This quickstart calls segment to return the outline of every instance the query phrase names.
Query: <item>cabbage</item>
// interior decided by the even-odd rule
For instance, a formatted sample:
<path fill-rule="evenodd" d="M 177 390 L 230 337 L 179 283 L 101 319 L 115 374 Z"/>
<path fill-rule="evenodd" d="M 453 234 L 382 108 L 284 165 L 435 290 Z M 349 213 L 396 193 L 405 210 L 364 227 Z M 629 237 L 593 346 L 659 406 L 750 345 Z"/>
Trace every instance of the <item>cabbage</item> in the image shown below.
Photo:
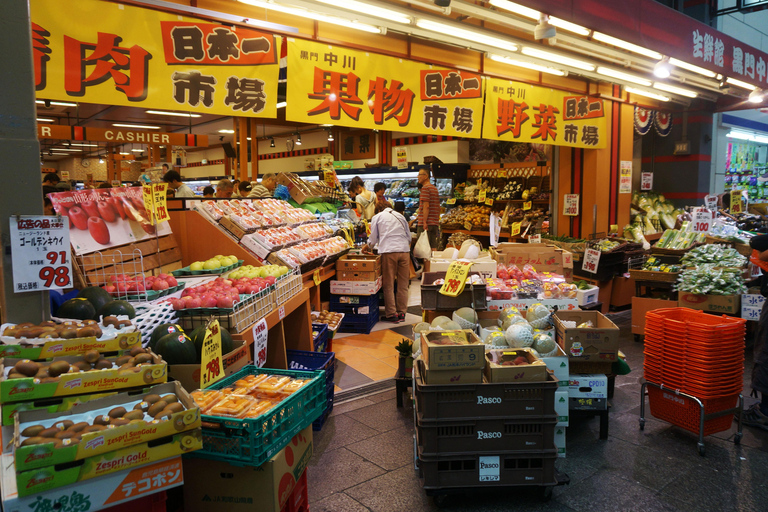
<path fill-rule="evenodd" d="M 643 229 L 643 234 L 655 234 L 656 230 L 650 220 L 649 217 L 646 216 L 644 220 Z"/>
<path fill-rule="evenodd" d="M 675 223 L 675 218 L 671 216 L 667 211 L 660 216 L 660 220 L 662 225 L 665 229 L 674 229 Z"/>

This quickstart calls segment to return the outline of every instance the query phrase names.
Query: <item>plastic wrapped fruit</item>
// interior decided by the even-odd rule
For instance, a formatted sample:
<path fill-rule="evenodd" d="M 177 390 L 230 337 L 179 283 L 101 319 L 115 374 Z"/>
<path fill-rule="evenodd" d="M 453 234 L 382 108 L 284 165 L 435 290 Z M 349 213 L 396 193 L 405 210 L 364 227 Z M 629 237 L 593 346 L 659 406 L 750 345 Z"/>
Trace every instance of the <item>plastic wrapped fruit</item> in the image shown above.
<path fill-rule="evenodd" d="M 486 345 L 494 347 L 507 347 L 509 346 L 506 339 L 505 334 L 500 331 L 496 331 L 489 334 L 484 341 Z"/>
<path fill-rule="evenodd" d="M 513 348 L 519 348 L 530 347 L 533 343 L 533 334 L 531 326 L 526 323 L 518 323 L 510 326 L 504 333 L 508 345 Z"/>
<path fill-rule="evenodd" d="M 537 303 L 530 306 L 526 313 L 526 318 L 533 327 L 539 329 L 543 329 L 549 326 L 550 312 L 548 308 L 541 303 Z"/>
<path fill-rule="evenodd" d="M 532 348 L 536 350 L 540 354 L 544 357 L 548 357 L 557 354 L 557 346 L 555 342 L 550 335 L 541 333 L 534 336 Z"/>
<path fill-rule="evenodd" d="M 499 315 L 497 320 L 499 325 L 502 326 L 505 320 L 514 317 L 518 317 L 522 318 L 520 311 L 515 307 L 507 307 L 502 310 Z"/>

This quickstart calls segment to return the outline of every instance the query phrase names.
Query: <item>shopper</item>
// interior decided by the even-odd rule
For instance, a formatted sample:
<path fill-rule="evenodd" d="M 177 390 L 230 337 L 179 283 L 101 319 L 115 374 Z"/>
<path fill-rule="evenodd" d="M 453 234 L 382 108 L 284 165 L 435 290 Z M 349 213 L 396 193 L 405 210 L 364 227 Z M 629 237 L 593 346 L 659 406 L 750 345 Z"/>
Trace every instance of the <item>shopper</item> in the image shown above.
<path fill-rule="evenodd" d="M 275 174 L 268 174 L 263 177 L 260 183 L 253 187 L 251 191 L 247 197 L 256 198 L 265 198 L 272 197 L 274 191 L 277 183 Z"/>
<path fill-rule="evenodd" d="M 395 201 L 393 209 L 397 212 L 404 216 L 405 220 L 410 222 L 410 216 L 406 211 L 405 205 L 404 201 Z"/>
<path fill-rule="evenodd" d="M 168 183 L 169 189 L 172 189 L 176 198 L 195 197 L 194 193 L 190 187 L 182 182 L 180 174 L 174 170 L 169 170 L 164 174 L 162 179 L 166 183 Z M 167 167 L 167 164 L 163 164 L 164 168 Z"/>
<path fill-rule="evenodd" d="M 357 205 L 357 211 L 361 218 L 371 222 L 376 210 L 376 194 L 366 189 L 363 181 L 359 176 L 355 176 L 351 181 L 348 189 L 350 193 L 354 193 L 355 195 L 354 199 Z"/>
<path fill-rule="evenodd" d="M 427 169 L 421 169 L 418 174 L 418 182 L 420 190 L 420 198 L 417 223 L 418 221 L 417 239 L 421 234 L 426 229 L 431 249 L 436 250 L 439 244 L 439 232 L 440 202 L 438 189 L 430 181 L 430 171 Z"/>
<path fill-rule="evenodd" d="M 744 424 L 757 427 L 768 431 L 768 300 L 762 308 L 755 337 L 754 348 L 754 360 L 751 378 L 751 383 L 753 390 L 761 394 L 761 402 L 754 404 L 745 411 L 743 417 Z M 760 262 L 766 262 L 768 267 L 768 235 L 754 236 L 750 241 L 750 246 L 758 252 L 757 257 Z M 768 297 L 768 278 L 764 273 L 762 277 L 761 290 L 762 295 Z"/>
<path fill-rule="evenodd" d="M 50 198 L 46 196 L 45 195 L 43 199 L 44 209 L 44 215 L 48 216 L 52 216 L 56 215 L 52 202 Z"/>
<path fill-rule="evenodd" d="M 252 189 L 252 185 L 250 181 L 243 181 L 239 183 L 237 192 L 238 192 L 237 197 L 242 198 L 246 198 L 251 193 Z M 235 197 L 234 193 L 232 197 Z"/>
<path fill-rule="evenodd" d="M 59 177 L 56 173 L 49 173 L 44 176 L 42 184 L 43 194 L 45 196 L 50 193 L 54 193 L 60 191 L 56 189 L 56 185 L 61 181 Z"/>
<path fill-rule="evenodd" d="M 218 198 L 231 198 L 234 191 L 234 185 L 230 180 L 226 179 L 222 179 L 217 184 L 215 196 Z"/>
<path fill-rule="evenodd" d="M 378 245 L 378 252 L 382 259 L 383 287 L 385 306 L 385 315 L 381 320 L 396 323 L 404 321 L 407 306 L 410 272 L 410 245 L 411 237 L 407 222 L 403 216 L 382 203 L 376 205 L 374 216 L 371 223 L 371 232 L 366 245 L 362 248 L 364 252 L 370 252 L 373 246 Z M 393 290 L 397 279 L 397 297 Z"/>
<path fill-rule="evenodd" d="M 105 181 L 105 182 L 100 183 L 97 188 L 100 189 L 108 189 L 112 188 L 112 185 L 108 182 Z"/>
<path fill-rule="evenodd" d="M 237 179 L 236 179 L 232 181 L 233 188 L 233 192 L 231 196 L 232 198 L 236 198 L 243 197 L 240 195 L 239 188 L 240 183 L 241 185 L 241 181 Z"/>
<path fill-rule="evenodd" d="M 206 186 L 203 190 L 203 197 L 206 198 L 213 198 L 214 196 L 215 191 L 213 187 L 209 185 L 210 186 Z"/>

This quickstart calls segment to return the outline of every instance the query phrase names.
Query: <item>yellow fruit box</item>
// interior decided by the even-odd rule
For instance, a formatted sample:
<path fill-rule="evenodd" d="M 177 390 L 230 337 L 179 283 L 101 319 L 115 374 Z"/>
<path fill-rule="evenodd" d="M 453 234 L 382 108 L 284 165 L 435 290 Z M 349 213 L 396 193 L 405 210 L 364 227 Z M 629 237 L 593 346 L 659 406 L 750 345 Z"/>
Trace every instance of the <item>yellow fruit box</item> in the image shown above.
<path fill-rule="evenodd" d="M 484 353 L 486 347 L 472 330 L 455 330 L 453 331 L 434 331 L 421 333 L 421 346 L 422 358 L 429 367 L 434 370 L 455 369 L 471 369 L 475 368 L 482 369 L 485 364 Z"/>
<path fill-rule="evenodd" d="M 28 340 L 25 345 L 5 344 L 0 344 L 0 358 L 15 358 L 35 360 L 40 360 L 63 356 L 78 355 L 90 350 L 96 350 L 102 353 L 129 350 L 134 347 L 140 346 L 141 338 L 141 332 L 118 333 L 114 339 L 99 340 L 95 337 L 90 337 L 56 340 L 50 340 L 42 338 Z"/>
<path fill-rule="evenodd" d="M 197 450 L 202 448 L 202 430 L 198 428 L 193 430 L 179 433 L 162 439 L 141 443 L 74 462 L 17 472 L 16 476 L 18 495 L 22 497 L 59 487 L 129 469 Z"/>
<path fill-rule="evenodd" d="M 166 363 L 156 354 L 149 352 L 152 356 L 152 362 L 135 367 L 121 369 L 117 368 L 66 373 L 54 378 L 49 377 L 42 379 L 32 377 L 9 379 L 4 376 L 0 378 L 0 403 L 34 400 L 44 398 L 91 393 L 163 383 L 167 381 Z M 21 359 L 8 358 L 0 360 L 0 374 L 5 375 L 5 368 L 14 366 Z M 81 357 L 68 356 L 55 358 L 53 362 L 61 360 L 66 361 L 71 364 L 82 361 Z M 117 358 L 106 358 L 112 362 Z"/>
<path fill-rule="evenodd" d="M 1 426 L 13 426 L 17 414 L 22 411 L 39 410 L 44 410 L 50 413 L 55 413 L 67 411 L 76 405 L 87 402 L 94 399 L 113 395 L 117 393 L 116 391 L 109 392 L 51 398 L 44 400 L 38 400 L 26 402 L 16 402 L 3 404 L 1 409 L 2 417 Z M 140 392 L 140 389 L 135 390 Z"/>
<path fill-rule="evenodd" d="M 545 363 L 539 358 L 528 348 L 516 348 L 514 349 L 505 349 L 491 350 L 486 353 L 486 358 L 485 377 L 488 382 L 535 382 L 547 380 L 547 368 Z M 527 363 L 517 365 L 511 364 L 519 357 L 524 357 Z"/>
<path fill-rule="evenodd" d="M 199 408 L 177 381 L 152 387 L 145 392 L 132 394 L 122 393 L 88 402 L 63 413 L 49 413 L 45 411 L 25 411 L 17 415 L 14 428 L 15 466 L 17 472 L 84 459 L 97 455 L 201 427 L 201 418 Z M 53 438 L 47 443 L 22 446 L 24 439 L 21 434 L 27 427 L 39 425 L 48 428 L 67 420 L 76 424 L 80 422 L 92 423 L 93 418 L 102 416 L 118 407 L 123 407 L 129 412 L 147 396 L 152 394 L 164 396 L 170 394 L 175 395 L 184 409 L 163 420 L 152 420 L 145 412 L 145 420 L 99 431 L 82 434 L 79 444 L 68 443 L 66 439 L 59 443 L 55 443 Z"/>

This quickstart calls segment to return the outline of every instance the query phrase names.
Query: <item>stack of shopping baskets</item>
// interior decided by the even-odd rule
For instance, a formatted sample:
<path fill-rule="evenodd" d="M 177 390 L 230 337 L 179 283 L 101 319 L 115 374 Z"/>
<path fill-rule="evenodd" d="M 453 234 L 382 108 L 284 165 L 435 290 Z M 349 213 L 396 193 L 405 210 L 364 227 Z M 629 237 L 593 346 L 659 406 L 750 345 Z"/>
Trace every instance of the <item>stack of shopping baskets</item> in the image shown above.
<path fill-rule="evenodd" d="M 701 437 L 730 429 L 734 413 L 740 411 L 741 393 L 743 385 L 745 319 L 713 315 L 685 308 L 671 308 L 649 311 L 646 316 L 644 369 L 646 382 L 643 386 L 648 388 L 649 403 L 653 416 L 700 435 L 700 451 L 703 455 Z M 643 424 L 641 409 L 641 429 Z"/>

